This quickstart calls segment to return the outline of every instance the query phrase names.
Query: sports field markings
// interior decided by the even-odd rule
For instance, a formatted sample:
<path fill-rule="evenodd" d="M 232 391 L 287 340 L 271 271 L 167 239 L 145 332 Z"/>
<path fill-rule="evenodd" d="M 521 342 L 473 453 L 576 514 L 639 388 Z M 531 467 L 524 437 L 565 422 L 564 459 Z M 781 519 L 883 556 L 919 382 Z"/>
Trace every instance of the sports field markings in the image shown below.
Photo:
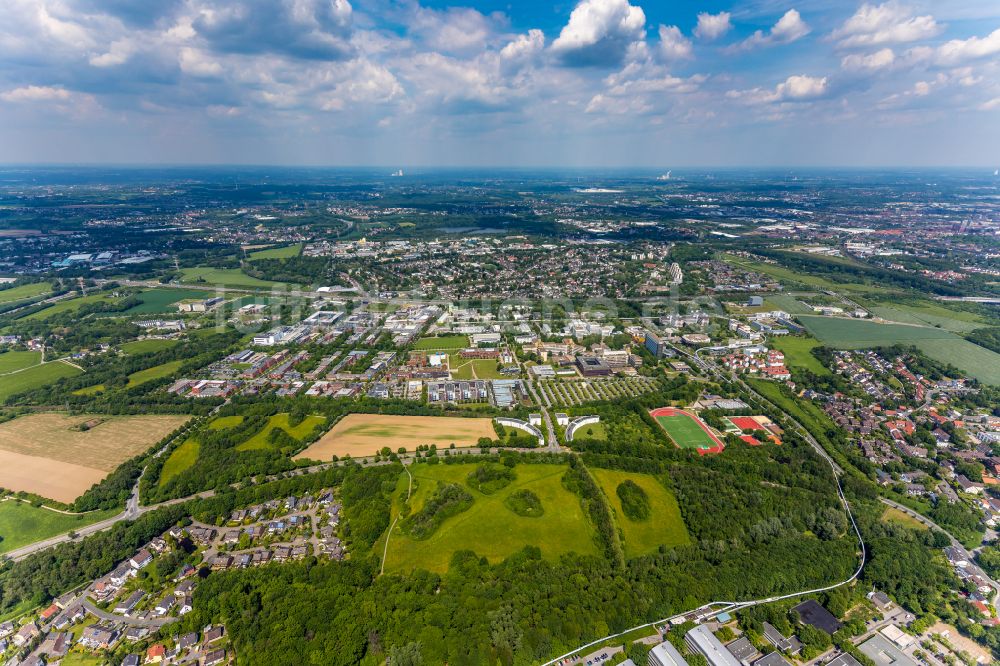
<path fill-rule="evenodd" d="M 725 447 L 723 442 L 693 413 L 670 407 L 665 407 L 653 410 L 649 413 L 675 444 L 678 448 L 695 449 L 701 455 L 721 452 Z"/>

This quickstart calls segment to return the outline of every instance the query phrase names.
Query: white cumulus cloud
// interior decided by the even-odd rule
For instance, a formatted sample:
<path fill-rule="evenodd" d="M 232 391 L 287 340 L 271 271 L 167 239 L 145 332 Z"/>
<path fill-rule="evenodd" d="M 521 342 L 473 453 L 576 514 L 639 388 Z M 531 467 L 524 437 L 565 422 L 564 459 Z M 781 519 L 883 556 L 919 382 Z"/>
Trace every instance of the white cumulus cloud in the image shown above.
<path fill-rule="evenodd" d="M 673 26 L 659 25 L 659 49 L 661 53 L 666 59 L 671 60 L 689 59 L 693 57 L 693 50 L 691 41 L 685 37 L 677 26 Z"/>
<path fill-rule="evenodd" d="M 879 5 L 864 4 L 839 28 L 830 35 L 841 47 L 851 48 L 911 42 L 929 38 L 938 35 L 942 28 L 931 15 L 914 16 L 909 8 L 893 0 Z"/>
<path fill-rule="evenodd" d="M 60 87 L 40 86 L 30 85 L 13 89 L 0 94 L 0 99 L 7 102 L 20 103 L 46 102 L 51 101 L 61 102 L 68 101 L 73 94 L 69 91 Z"/>
<path fill-rule="evenodd" d="M 765 46 L 789 43 L 796 41 L 807 35 L 811 30 L 796 9 L 789 9 L 767 33 L 760 30 L 755 31 L 752 35 L 736 46 L 733 50 L 748 50 L 760 46 Z"/>
<path fill-rule="evenodd" d="M 828 91 L 828 77 L 814 77 L 806 75 L 794 75 L 788 77 L 785 81 L 776 85 L 774 89 L 755 88 L 750 90 L 739 91 L 733 90 L 726 93 L 727 97 L 750 104 L 758 104 L 809 101 L 824 96 Z"/>
<path fill-rule="evenodd" d="M 731 19 L 731 14 L 728 12 L 721 12 L 717 14 L 712 14 L 704 12 L 698 14 L 697 19 L 697 25 L 693 33 L 701 39 L 709 41 L 717 39 L 725 34 L 732 28 Z"/>
<path fill-rule="evenodd" d="M 552 51 L 561 57 L 567 65 L 616 65 L 621 63 L 632 44 L 645 38 L 645 14 L 640 7 L 631 5 L 628 0 L 582 0 L 574 9 L 567 24 L 553 43 Z"/>
<path fill-rule="evenodd" d="M 844 57 L 841 62 L 842 69 L 856 71 L 873 71 L 885 69 L 891 67 L 894 63 L 896 59 L 895 54 L 891 48 L 885 48 L 870 54 L 851 54 Z"/>

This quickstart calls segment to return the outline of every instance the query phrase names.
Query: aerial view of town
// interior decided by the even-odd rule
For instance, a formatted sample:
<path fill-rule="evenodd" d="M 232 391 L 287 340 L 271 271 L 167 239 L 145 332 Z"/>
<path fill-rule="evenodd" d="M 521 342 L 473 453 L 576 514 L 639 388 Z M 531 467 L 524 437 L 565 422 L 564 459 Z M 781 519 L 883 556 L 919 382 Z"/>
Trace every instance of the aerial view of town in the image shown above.
<path fill-rule="evenodd" d="M 679 3 L 673 8 L 615 0 L 454 4 L 387 0 L 165 2 L 12 0 L 0 9 L 0 665 L 729 666 L 975 666 L 1000 660 L 1000 171 L 984 164 L 1000 155 L 1000 7 L 989 3 Z M 821 79 L 795 71 L 837 70 Z"/>

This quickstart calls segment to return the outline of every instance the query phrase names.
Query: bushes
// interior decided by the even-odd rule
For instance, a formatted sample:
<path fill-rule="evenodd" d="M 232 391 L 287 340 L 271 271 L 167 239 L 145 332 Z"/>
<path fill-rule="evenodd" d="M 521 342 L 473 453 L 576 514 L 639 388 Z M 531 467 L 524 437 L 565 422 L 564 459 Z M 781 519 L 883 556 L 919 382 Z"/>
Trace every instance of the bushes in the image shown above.
<path fill-rule="evenodd" d="M 521 489 L 514 492 L 504 500 L 504 505 L 513 512 L 518 515 L 524 517 L 540 517 L 545 513 L 540 498 L 533 492 L 527 489 Z"/>
<path fill-rule="evenodd" d="M 516 476 L 513 470 L 506 466 L 487 464 L 480 464 L 467 476 L 467 482 L 470 487 L 487 495 L 492 494 L 507 486 L 515 480 Z"/>
<path fill-rule="evenodd" d="M 601 545 L 608 559 L 616 569 L 624 566 L 624 553 L 614 525 L 610 508 L 603 494 L 591 475 L 581 461 L 574 457 L 569 459 L 569 468 L 562 478 L 563 486 L 571 492 L 580 496 L 583 510 L 591 519 L 597 529 Z"/>
<path fill-rule="evenodd" d="M 439 483 L 437 490 L 418 512 L 403 520 L 400 524 L 400 529 L 410 537 L 418 540 L 427 539 L 448 518 L 468 510 L 474 501 L 472 495 L 458 484 L 452 483 L 447 484 Z"/>
<path fill-rule="evenodd" d="M 651 513 L 651 509 L 648 496 L 645 491 L 632 480 L 628 479 L 617 486 L 616 492 L 621 503 L 623 511 L 626 517 L 635 521 L 643 521 L 648 519 Z"/>

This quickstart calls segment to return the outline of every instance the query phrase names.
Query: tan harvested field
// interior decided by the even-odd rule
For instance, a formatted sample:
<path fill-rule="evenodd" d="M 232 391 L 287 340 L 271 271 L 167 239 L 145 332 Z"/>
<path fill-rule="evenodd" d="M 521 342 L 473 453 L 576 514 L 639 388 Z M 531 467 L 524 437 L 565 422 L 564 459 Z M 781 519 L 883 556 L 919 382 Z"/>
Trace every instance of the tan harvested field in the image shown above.
<path fill-rule="evenodd" d="M 0 487 L 17 491 L 22 490 L 64 502 L 71 502 L 123 462 L 147 449 L 190 418 L 178 415 L 124 416 L 69 415 L 52 413 L 26 415 L 0 425 Z M 86 432 L 73 428 L 96 418 L 101 421 Z"/>
<path fill-rule="evenodd" d="M 329 460 L 333 455 L 358 457 L 373 454 L 387 446 L 395 452 L 401 446 L 412 452 L 418 445 L 435 444 L 440 448 L 447 448 L 452 442 L 459 446 L 473 446 L 482 436 L 495 440 L 496 434 L 490 418 L 474 418 L 419 416 L 402 416 L 371 414 L 348 414 L 319 440 L 297 455 L 295 459 Z"/>

